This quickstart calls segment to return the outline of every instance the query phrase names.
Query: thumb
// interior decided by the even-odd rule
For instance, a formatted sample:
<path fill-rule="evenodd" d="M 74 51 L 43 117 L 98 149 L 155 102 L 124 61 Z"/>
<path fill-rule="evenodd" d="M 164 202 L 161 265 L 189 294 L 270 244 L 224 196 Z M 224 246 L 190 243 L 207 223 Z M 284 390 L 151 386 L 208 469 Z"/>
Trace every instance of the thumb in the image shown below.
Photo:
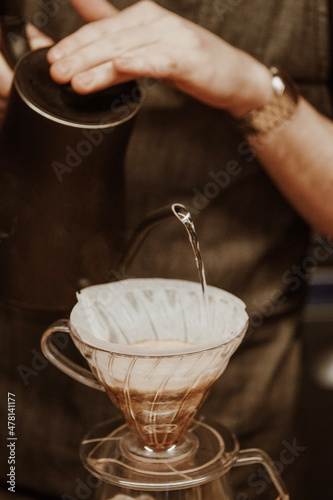
<path fill-rule="evenodd" d="M 83 19 L 88 22 L 94 21 L 108 17 L 110 17 L 118 13 L 118 10 L 113 6 L 106 0 L 94 0 L 93 2 L 90 0 L 70 0 L 72 5 Z"/>

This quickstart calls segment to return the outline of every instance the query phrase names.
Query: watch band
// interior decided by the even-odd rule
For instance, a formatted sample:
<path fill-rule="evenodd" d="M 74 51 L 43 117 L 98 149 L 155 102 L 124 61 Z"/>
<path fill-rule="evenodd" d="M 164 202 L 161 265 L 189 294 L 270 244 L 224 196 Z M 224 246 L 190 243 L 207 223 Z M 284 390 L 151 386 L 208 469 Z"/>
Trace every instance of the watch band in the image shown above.
<path fill-rule="evenodd" d="M 242 131 L 245 135 L 255 135 L 269 132 L 279 126 L 284 122 L 290 119 L 295 112 L 299 97 L 299 93 L 296 84 L 280 69 L 276 67 L 270 67 L 269 69 L 272 75 L 272 85 L 275 96 L 273 100 L 260 108 L 253 109 L 243 117 L 234 120 L 238 129 Z"/>

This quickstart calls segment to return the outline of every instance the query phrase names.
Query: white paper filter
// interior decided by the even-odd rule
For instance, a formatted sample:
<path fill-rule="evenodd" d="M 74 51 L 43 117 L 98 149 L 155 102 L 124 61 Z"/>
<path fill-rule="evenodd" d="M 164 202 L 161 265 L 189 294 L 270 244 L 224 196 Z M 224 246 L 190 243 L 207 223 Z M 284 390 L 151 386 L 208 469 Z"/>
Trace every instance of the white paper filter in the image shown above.
<path fill-rule="evenodd" d="M 130 279 L 86 288 L 77 294 L 78 301 L 71 314 L 71 324 L 82 341 L 92 346 L 110 351 L 122 352 L 127 354 L 144 352 L 151 354 L 169 353 L 178 352 L 186 352 L 209 347 L 229 342 L 242 331 L 249 317 L 245 310 L 245 305 L 240 299 L 225 291 L 212 287 L 207 287 L 209 299 L 209 327 L 207 321 L 202 292 L 200 284 L 178 280 L 156 279 Z M 164 344 L 161 350 L 157 342 L 154 346 L 153 341 L 177 340 L 188 344 L 182 347 L 179 343 L 175 346 Z M 134 344 L 141 341 L 151 341 L 140 347 Z"/>
<path fill-rule="evenodd" d="M 96 377 L 107 387 L 124 387 L 128 390 L 140 390 L 161 391 L 183 389 L 187 387 L 195 388 L 214 380 L 224 371 L 232 354 L 237 348 L 244 336 L 248 318 L 244 303 L 230 293 L 208 286 L 210 323 L 208 328 L 201 286 L 195 283 L 177 280 L 149 279 L 132 279 L 109 284 L 90 287 L 83 290 L 78 294 L 78 302 L 72 312 L 70 319 L 73 339 L 82 354 L 88 361 Z"/>

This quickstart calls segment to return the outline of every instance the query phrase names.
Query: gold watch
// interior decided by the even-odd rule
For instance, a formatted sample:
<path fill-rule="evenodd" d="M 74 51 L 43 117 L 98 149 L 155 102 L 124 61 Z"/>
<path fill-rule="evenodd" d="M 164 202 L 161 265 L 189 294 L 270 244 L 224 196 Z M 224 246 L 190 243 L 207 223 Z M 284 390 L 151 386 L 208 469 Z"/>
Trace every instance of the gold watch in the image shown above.
<path fill-rule="evenodd" d="M 296 84 L 280 69 L 276 67 L 270 67 L 269 69 L 272 75 L 272 85 L 275 97 L 272 101 L 261 107 L 252 110 L 242 117 L 234 120 L 238 128 L 246 135 L 253 135 L 270 132 L 290 119 L 295 112 L 299 97 L 299 93 Z"/>

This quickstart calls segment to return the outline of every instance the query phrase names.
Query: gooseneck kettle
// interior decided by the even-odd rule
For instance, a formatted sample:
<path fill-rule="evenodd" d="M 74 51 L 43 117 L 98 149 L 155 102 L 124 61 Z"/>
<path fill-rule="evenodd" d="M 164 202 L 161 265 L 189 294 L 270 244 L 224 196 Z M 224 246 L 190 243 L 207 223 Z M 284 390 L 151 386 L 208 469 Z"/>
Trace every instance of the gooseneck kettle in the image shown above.
<path fill-rule="evenodd" d="M 51 79 L 46 56 L 48 48 L 31 51 L 24 33 L 25 20 L 19 10 L 25 2 L 11 0 L 0 7 L 1 35 L 1 50 L 11 65 L 15 65 L 14 78 L 0 137 L 0 297 L 13 303 L 37 309 L 56 310 L 69 310 L 75 302 L 75 292 L 84 286 L 109 281 L 115 261 L 122 252 L 125 219 L 124 157 L 136 115 L 141 105 L 140 89 L 137 82 L 132 81 L 86 96 L 77 95 L 68 85 L 59 85 Z"/>

